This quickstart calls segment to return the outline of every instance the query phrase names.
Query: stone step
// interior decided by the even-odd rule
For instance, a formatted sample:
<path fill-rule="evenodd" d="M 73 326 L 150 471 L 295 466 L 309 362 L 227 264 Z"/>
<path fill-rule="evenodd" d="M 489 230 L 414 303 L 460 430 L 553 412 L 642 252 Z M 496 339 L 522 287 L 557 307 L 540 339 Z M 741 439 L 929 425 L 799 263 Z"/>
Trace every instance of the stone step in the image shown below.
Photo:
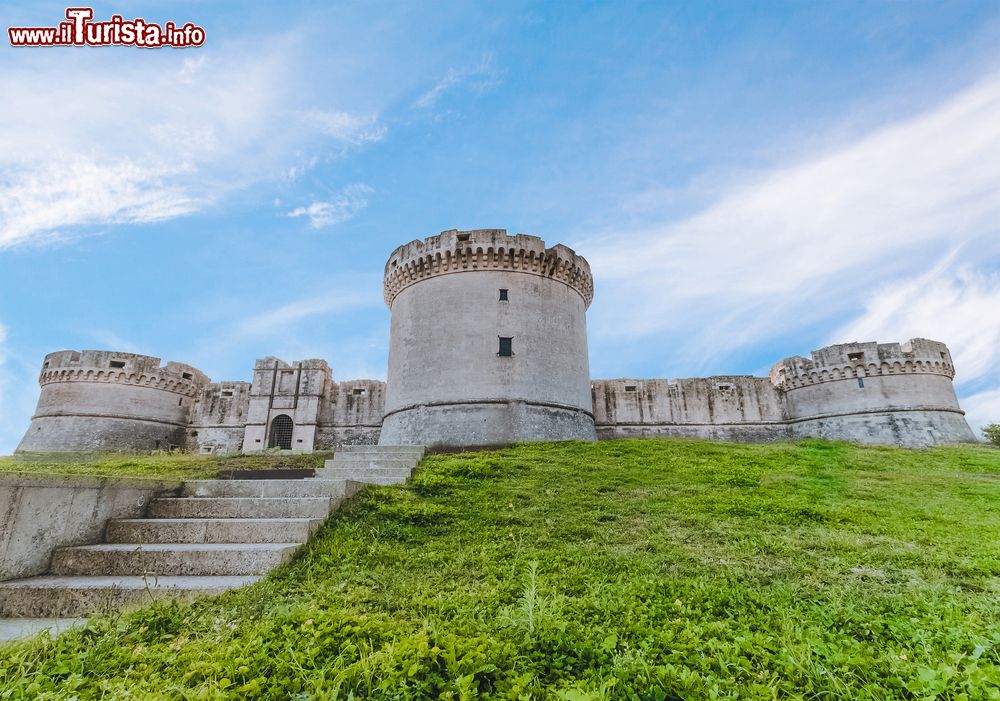
<path fill-rule="evenodd" d="M 174 576 L 239 576 L 262 575 L 289 559 L 299 544 L 295 543 L 249 544 L 109 544 L 91 545 L 57 549 L 53 555 L 50 573 L 54 575 L 83 575 L 87 576 L 156 574 Z"/>
<path fill-rule="evenodd" d="M 149 602 L 150 598 L 176 597 L 191 597 L 202 594 L 210 595 L 245 586 L 260 580 L 259 576 L 165 576 L 144 578 L 137 576 L 116 577 L 112 576 L 79 577 L 59 576 L 41 576 L 24 579 L 0 582 L 0 616 L 22 618 L 45 617 L 81 616 L 94 612 L 108 612 L 128 604 Z"/>
<path fill-rule="evenodd" d="M 189 497 L 316 497 L 321 496 L 343 498 L 346 493 L 346 485 L 343 481 L 309 479 L 283 480 L 279 479 L 245 480 L 189 480 L 184 483 L 182 495 Z"/>
<path fill-rule="evenodd" d="M 361 453 L 378 454 L 382 455 L 397 454 L 409 456 L 414 455 L 421 457 L 425 454 L 425 448 L 422 446 L 379 446 L 357 445 L 342 446 L 334 454 Z"/>
<path fill-rule="evenodd" d="M 153 500 L 150 506 L 148 516 L 154 518 L 326 518 L 332 509 L 336 508 L 340 500 L 336 498 L 320 497 L 221 497 L 161 498 Z"/>
<path fill-rule="evenodd" d="M 412 469 L 417 466 L 419 461 L 412 459 L 387 459 L 383 457 L 376 456 L 356 455 L 348 456 L 336 456 L 331 460 L 325 461 L 324 467 L 391 467 Z M 317 472 L 317 477 L 323 473 Z"/>
<path fill-rule="evenodd" d="M 405 483 L 412 475 L 412 468 L 405 467 L 329 466 L 317 470 L 317 475 L 326 478 L 338 480 L 344 479 L 369 484 L 385 485 Z"/>
<path fill-rule="evenodd" d="M 105 539 L 107 543 L 123 544 L 150 543 L 176 543 L 183 544 L 206 543 L 304 543 L 323 522 L 321 518 L 238 518 L 162 519 L 119 519 L 109 521 Z"/>

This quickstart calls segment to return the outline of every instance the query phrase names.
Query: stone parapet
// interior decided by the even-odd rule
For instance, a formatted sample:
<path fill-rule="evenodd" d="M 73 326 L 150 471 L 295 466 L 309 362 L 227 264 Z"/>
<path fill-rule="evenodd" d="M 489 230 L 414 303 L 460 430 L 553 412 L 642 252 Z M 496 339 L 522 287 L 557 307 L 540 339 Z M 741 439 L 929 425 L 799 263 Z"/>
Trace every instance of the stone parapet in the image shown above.
<path fill-rule="evenodd" d="M 593 279 L 588 261 L 569 248 L 560 244 L 546 249 L 544 241 L 538 237 L 524 234 L 508 235 L 504 229 L 484 229 L 467 231 L 451 230 L 403 245 L 394 250 L 386 263 L 384 281 L 384 300 L 390 308 L 397 294 L 408 286 L 434 276 L 480 270 L 517 272 L 535 275 L 560 281 L 578 292 L 588 308 L 593 298 Z"/>
<path fill-rule="evenodd" d="M 775 364 L 770 371 L 771 381 L 777 386 L 787 390 L 827 382 L 866 377 L 913 374 L 933 374 L 953 378 L 955 370 L 949 350 L 944 343 L 918 338 L 902 343 L 880 343 L 871 342 L 839 344 L 825 347 L 812 352 L 810 359 L 799 356 L 787 358 Z"/>

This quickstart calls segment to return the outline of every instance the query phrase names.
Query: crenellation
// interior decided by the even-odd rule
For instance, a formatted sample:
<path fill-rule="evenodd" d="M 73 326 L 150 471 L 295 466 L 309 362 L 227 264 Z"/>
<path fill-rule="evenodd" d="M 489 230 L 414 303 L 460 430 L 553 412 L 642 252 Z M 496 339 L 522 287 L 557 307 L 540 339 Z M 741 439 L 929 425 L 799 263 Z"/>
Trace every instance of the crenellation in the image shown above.
<path fill-rule="evenodd" d="M 576 290 L 588 307 L 593 298 L 593 280 L 589 265 L 584 258 L 562 244 L 547 248 L 543 240 L 535 236 L 523 234 L 509 235 L 502 228 L 466 231 L 452 230 L 398 247 L 390 255 L 385 267 L 384 296 L 386 304 L 391 308 L 393 301 L 402 289 L 433 276 L 473 270 L 494 270 L 530 274 L 557 280 Z"/>

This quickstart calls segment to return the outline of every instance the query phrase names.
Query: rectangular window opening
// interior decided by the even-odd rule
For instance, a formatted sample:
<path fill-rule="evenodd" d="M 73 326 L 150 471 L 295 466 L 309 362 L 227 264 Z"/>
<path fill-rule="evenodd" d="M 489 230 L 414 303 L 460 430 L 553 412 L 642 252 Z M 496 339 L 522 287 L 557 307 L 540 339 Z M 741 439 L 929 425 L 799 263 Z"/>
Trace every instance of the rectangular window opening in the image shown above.
<path fill-rule="evenodd" d="M 182 378 L 184 379 L 191 380 L 193 377 L 192 373 L 187 372 L 183 372 L 182 374 Z"/>
<path fill-rule="evenodd" d="M 231 391 L 224 391 L 221 393 L 223 397 L 231 397 L 233 396 L 233 392 Z"/>
<path fill-rule="evenodd" d="M 848 353 L 848 357 L 849 361 L 862 361 L 864 357 L 864 352 L 855 352 L 853 353 Z"/>
<path fill-rule="evenodd" d="M 719 384 L 717 388 L 721 391 L 731 391 L 733 388 L 733 386 L 729 384 Z"/>
<path fill-rule="evenodd" d="M 182 406 L 183 404 L 183 397 L 178 400 L 178 406 Z"/>
<path fill-rule="evenodd" d="M 624 389 L 625 389 L 626 392 L 636 392 L 637 390 L 637 386 L 635 385 L 626 385 Z"/>
<path fill-rule="evenodd" d="M 471 235 L 469 234 L 460 234 L 458 235 L 457 236 L 457 241 L 461 243 L 462 242 L 468 242 L 470 239 Z"/>
<path fill-rule="evenodd" d="M 365 393 L 365 389 L 363 388 L 357 388 L 353 389 L 353 394 L 356 395 L 364 395 Z"/>
<path fill-rule="evenodd" d="M 512 337 L 499 337 L 499 348 L 498 355 L 501 357 L 509 357 L 513 356 L 512 347 Z"/>
<path fill-rule="evenodd" d="M 111 360 L 109 364 L 111 368 L 121 369 L 125 368 L 125 362 L 118 360 Z"/>
<path fill-rule="evenodd" d="M 508 289 L 500 289 L 499 292 L 499 301 L 509 301 L 508 293 Z"/>

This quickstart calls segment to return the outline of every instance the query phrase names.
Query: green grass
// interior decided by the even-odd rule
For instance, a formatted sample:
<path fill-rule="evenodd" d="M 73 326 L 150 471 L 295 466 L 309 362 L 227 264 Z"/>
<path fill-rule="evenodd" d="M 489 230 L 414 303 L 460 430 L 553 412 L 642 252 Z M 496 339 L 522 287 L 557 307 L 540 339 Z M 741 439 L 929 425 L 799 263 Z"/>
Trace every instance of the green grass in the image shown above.
<path fill-rule="evenodd" d="M 36 476 L 97 476 L 166 479 L 187 479 L 212 478 L 221 470 L 302 468 L 322 467 L 325 460 L 331 457 L 332 453 L 291 454 L 261 453 L 241 455 L 205 456 L 183 453 L 152 452 L 131 454 L 113 453 L 18 454 L 13 456 L 0 456 L 0 475 L 13 474 Z"/>
<path fill-rule="evenodd" d="M 645 439 L 588 444 L 562 443 L 427 458 L 409 486 L 371 489 L 341 509 L 291 564 L 252 588 L 191 604 L 158 604 L 122 616 L 94 619 L 87 629 L 9 646 L 0 651 L 0 699 L 318 699 L 351 698 L 406 699 L 1000 699 L 1000 450 L 971 446 L 912 451 L 825 442 L 740 446 L 697 441 Z"/>

